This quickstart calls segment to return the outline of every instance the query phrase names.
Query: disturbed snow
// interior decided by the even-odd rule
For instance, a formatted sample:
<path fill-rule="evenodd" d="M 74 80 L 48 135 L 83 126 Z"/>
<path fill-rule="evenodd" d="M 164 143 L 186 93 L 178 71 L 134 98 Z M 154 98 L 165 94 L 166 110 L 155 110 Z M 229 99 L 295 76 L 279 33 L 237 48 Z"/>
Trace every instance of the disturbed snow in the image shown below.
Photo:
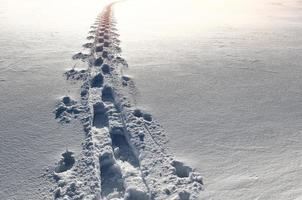
<path fill-rule="evenodd" d="M 129 64 L 132 78 L 115 69 L 125 69 L 125 62 L 112 70 L 117 73 L 115 85 L 107 78 L 112 66 L 103 65 L 99 71 L 93 66 L 87 69 L 87 63 L 77 61 L 74 69 L 64 73 L 70 82 L 66 84 L 62 79 L 62 68 L 75 65 L 68 59 L 84 37 L 82 32 L 88 28 L 89 15 L 94 16 L 101 6 L 97 8 L 100 2 L 74 1 L 70 4 L 60 0 L 47 1 L 29 0 L 25 4 L 14 0 L 1 0 L 0 14 L 1 32 L 0 84 L 1 88 L 1 136 L 0 199 L 44 199 L 53 197 L 43 196 L 51 186 L 41 174 L 45 166 L 55 162 L 62 152 L 62 157 L 57 166 L 49 169 L 55 171 L 56 185 L 51 195 L 64 196 L 82 196 L 78 192 L 106 197 L 136 196 L 146 188 L 138 177 L 134 191 L 129 189 L 134 178 L 143 173 L 138 168 L 140 160 L 132 147 L 133 143 L 123 136 L 119 130 L 113 134 L 108 130 L 113 126 L 109 116 L 120 116 L 120 111 L 113 106 L 116 99 L 109 95 L 112 89 L 131 103 L 123 112 L 128 113 L 135 121 L 148 124 L 156 118 L 164 125 L 171 142 L 167 144 L 175 155 L 187 161 L 201 172 L 205 183 L 205 191 L 201 192 L 201 199 L 301 199 L 301 124 L 300 83 L 301 77 L 300 62 L 301 40 L 298 36 L 301 32 L 301 3 L 297 1 L 257 1 L 258 8 L 252 14 L 253 21 L 244 17 L 251 13 L 237 9 L 230 15 L 245 12 L 239 25 L 234 17 L 230 22 L 214 21 L 216 27 L 204 28 L 208 19 L 197 17 L 204 16 L 197 5 L 191 12 L 199 15 L 194 19 L 183 17 L 187 8 L 180 3 L 180 10 L 169 7 L 168 25 L 162 18 L 166 11 L 161 6 L 150 8 L 150 0 L 140 12 L 131 12 L 121 7 L 116 14 L 123 47 L 123 55 Z M 170 164 L 172 174 L 185 180 L 192 168 L 173 160 Z M 97 160 L 101 152 L 87 148 L 108 141 L 108 164 L 100 165 Z M 91 116 L 85 126 L 94 135 L 85 135 L 84 150 L 79 144 L 83 139 L 82 128 L 74 118 L 82 119 L 83 116 Z M 60 123 L 56 124 L 51 112 L 55 99 L 64 94 L 67 98 L 58 103 L 55 115 Z M 172 195 L 184 198 L 198 194 L 189 190 L 176 194 L 185 185 L 176 188 Z M 97 98 L 88 102 L 89 111 L 76 96 L 88 96 Z M 101 53 L 103 47 L 88 44 L 84 46 Z M 84 51 L 72 58 L 86 60 L 88 52 Z M 137 141 L 145 140 L 146 135 L 138 132 Z M 90 169 L 85 167 L 86 163 L 96 163 L 97 167 Z M 77 91 L 85 81 L 89 89 Z M 154 142 L 166 143 L 161 134 Z M 103 78 L 103 85 L 98 77 L 90 82 L 100 72 Z M 254 5 L 256 1 L 243 1 L 247 6 Z M 147 194 L 160 196 L 157 189 Z M 138 1 L 131 5 L 130 1 L 122 5 L 139 6 Z M 86 39 L 93 40 L 95 29 Z M 149 14 L 149 20 L 138 20 Z M 102 96 L 104 105 L 97 103 Z M 85 159 L 85 151 L 92 159 Z M 135 109 L 134 104 L 146 109 Z M 68 35 L 60 29 L 69 29 Z M 123 29 L 120 25 L 127 25 L 127 30 Z M 143 110 L 152 111 L 152 116 Z M 93 194 L 92 187 L 99 191 Z M 174 1 L 176 6 L 182 1 Z M 119 16 L 123 11 L 127 16 Z M 136 100 L 131 95 L 141 97 Z M 126 179 L 125 171 L 130 174 Z M 87 184 L 82 189 L 78 186 Z M 218 20 L 231 19 L 227 17 Z M 104 95 L 99 94 L 104 90 Z"/>
<path fill-rule="evenodd" d="M 170 155 L 165 147 L 166 139 L 164 131 L 158 122 L 153 119 L 152 115 L 135 107 L 133 95 L 136 87 L 130 77 L 124 75 L 123 70 L 127 66 L 127 62 L 120 56 L 121 50 L 119 46 L 120 42 L 114 20 L 112 8 L 114 4 L 110 4 L 103 11 L 92 26 L 87 38 L 89 42 L 82 45 L 88 50 L 72 56 L 80 62 L 87 62 L 88 70 L 78 70 L 74 68 L 65 73 L 68 79 L 83 81 L 80 94 L 81 98 L 79 103 L 67 96 L 56 106 L 55 117 L 62 123 L 68 123 L 74 118 L 80 118 L 86 134 L 81 154 L 77 161 L 69 150 L 65 152 L 53 172 L 48 175 L 57 181 L 57 186 L 52 190 L 55 199 L 113 199 L 142 200 L 152 199 L 157 200 L 183 200 L 196 199 L 203 186 L 202 178 L 200 174 L 190 167 L 176 160 Z"/>

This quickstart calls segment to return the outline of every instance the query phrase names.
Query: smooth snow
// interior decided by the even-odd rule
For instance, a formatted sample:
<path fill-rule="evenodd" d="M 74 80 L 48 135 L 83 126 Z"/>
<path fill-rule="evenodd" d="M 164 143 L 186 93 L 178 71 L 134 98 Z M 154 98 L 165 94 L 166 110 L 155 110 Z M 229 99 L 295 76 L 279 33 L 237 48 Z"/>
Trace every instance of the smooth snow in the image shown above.
<path fill-rule="evenodd" d="M 117 5 L 116 12 L 122 42 L 123 54 L 130 67 L 125 73 L 131 75 L 138 89 L 137 105 L 151 112 L 162 124 L 170 139 L 169 146 L 178 158 L 195 167 L 200 171 L 204 179 L 205 191 L 201 193 L 200 199 L 227 200 L 241 199 L 248 200 L 277 200 L 285 200 L 302 199 L 301 153 L 302 147 L 301 122 L 302 110 L 301 97 L 302 74 L 301 61 L 302 41 L 300 36 L 302 32 L 302 1 L 288 0 L 280 1 L 229 1 L 133 1 Z M 126 12 L 134 7 L 138 12 Z"/>

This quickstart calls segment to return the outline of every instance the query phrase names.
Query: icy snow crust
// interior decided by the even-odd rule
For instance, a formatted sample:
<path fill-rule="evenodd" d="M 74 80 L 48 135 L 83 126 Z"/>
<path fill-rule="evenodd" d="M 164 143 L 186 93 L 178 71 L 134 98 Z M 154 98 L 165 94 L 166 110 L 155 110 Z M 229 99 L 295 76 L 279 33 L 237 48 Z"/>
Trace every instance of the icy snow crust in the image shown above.
<path fill-rule="evenodd" d="M 154 120 L 150 114 L 133 107 L 135 86 L 131 78 L 123 74 L 123 68 L 128 66 L 126 62 L 120 55 L 121 51 L 119 44 L 118 36 L 112 9 L 113 4 L 109 4 L 102 12 L 91 29 L 87 38 L 89 42 L 83 45 L 89 52 L 75 54 L 72 59 L 77 59 L 81 62 L 87 62 L 89 66 L 87 70 L 78 71 L 74 68 L 65 73 L 68 79 L 83 81 L 81 89 L 81 102 L 78 103 L 68 97 L 64 97 L 54 113 L 61 123 L 67 123 L 73 118 L 79 117 L 83 123 L 86 136 L 81 155 L 78 160 L 74 160 L 71 152 L 65 152 L 62 159 L 52 174 L 58 185 L 52 190 L 55 199 L 108 199 L 145 200 L 149 199 L 160 200 L 183 200 L 196 199 L 203 186 L 201 175 L 185 164 L 173 159 L 164 146 L 167 141 L 163 130 L 159 123 Z"/>

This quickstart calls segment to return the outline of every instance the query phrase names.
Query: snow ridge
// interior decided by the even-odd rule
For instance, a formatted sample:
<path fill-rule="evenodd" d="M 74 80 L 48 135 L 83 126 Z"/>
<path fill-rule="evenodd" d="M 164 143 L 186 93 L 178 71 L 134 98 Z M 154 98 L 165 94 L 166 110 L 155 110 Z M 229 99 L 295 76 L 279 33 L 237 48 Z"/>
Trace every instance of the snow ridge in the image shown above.
<path fill-rule="evenodd" d="M 81 89 L 81 102 L 77 103 L 65 96 L 56 110 L 56 117 L 62 122 L 68 123 L 72 117 L 74 110 L 78 111 L 76 116 L 82 120 L 85 133 L 82 152 L 78 160 L 74 159 L 71 152 L 65 152 L 61 161 L 52 174 L 58 185 L 53 190 L 54 199 L 67 199 L 140 200 L 194 200 L 203 188 L 201 175 L 182 163 L 173 159 L 164 146 L 167 141 L 163 130 L 159 123 L 154 120 L 150 114 L 134 107 L 135 101 L 132 95 L 135 85 L 131 78 L 123 74 L 123 68 L 128 66 L 126 61 L 120 56 L 121 50 L 115 20 L 113 16 L 113 3 L 105 7 L 92 27 L 87 38 L 90 41 L 82 46 L 89 52 L 74 54 L 73 59 L 88 63 L 88 69 L 78 71 L 74 68 L 65 73 L 68 79 L 83 81 Z M 66 114 L 68 108 L 64 107 L 67 99 L 73 111 Z"/>

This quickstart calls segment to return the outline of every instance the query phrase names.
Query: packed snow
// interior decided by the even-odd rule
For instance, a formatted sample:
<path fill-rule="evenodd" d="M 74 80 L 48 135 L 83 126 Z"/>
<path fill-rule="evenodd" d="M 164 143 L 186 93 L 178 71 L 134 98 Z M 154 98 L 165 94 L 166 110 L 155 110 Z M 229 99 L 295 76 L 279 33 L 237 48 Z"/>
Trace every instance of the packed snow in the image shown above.
<path fill-rule="evenodd" d="M 56 110 L 56 116 L 60 122 L 69 123 L 72 116 L 80 116 L 86 135 L 80 159 L 75 161 L 70 152 L 66 151 L 54 171 L 49 176 L 54 178 L 58 186 L 52 189 L 55 199 L 102 199 L 107 200 L 111 199 L 140 200 L 155 199 L 162 200 L 166 199 L 179 200 L 197 199 L 198 194 L 203 188 L 202 176 L 190 167 L 179 161 L 173 159 L 164 146 L 166 142 L 165 134 L 159 123 L 155 121 L 150 114 L 134 107 L 134 100 L 132 95 L 133 85 L 131 78 L 123 75 L 123 69 L 128 66 L 126 61 L 120 56 L 121 50 L 119 46 L 120 42 L 115 24 L 112 8 L 114 4 L 109 4 L 100 15 L 92 26 L 88 38 L 92 40 L 82 46 L 89 49 L 89 54 L 83 58 L 83 53 L 77 53 L 73 58 L 87 63 L 86 77 L 81 88 L 81 104 L 77 106 L 76 102 L 68 97 L 64 97 Z M 83 74 L 83 70 L 76 72 L 75 67 L 66 73 L 68 79 L 72 77 L 79 80 L 75 74 Z"/>

